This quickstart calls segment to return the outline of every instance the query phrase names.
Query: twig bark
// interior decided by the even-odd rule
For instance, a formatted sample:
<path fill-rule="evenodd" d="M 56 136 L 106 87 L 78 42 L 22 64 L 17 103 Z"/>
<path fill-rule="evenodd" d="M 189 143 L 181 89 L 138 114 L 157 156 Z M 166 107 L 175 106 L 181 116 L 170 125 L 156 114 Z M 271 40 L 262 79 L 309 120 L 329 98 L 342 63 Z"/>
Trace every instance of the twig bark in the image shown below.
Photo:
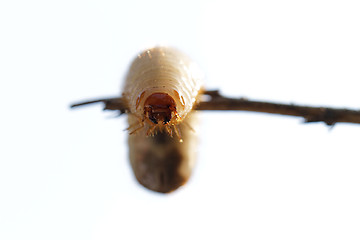
<path fill-rule="evenodd" d="M 76 103 L 71 105 L 70 107 L 73 108 L 87 105 L 97 103 L 104 103 L 104 107 L 103 110 L 116 110 L 120 111 L 121 114 L 126 113 L 128 110 L 122 98 L 120 97 L 116 97 L 112 98 L 108 98 L 98 99 L 87 101 Z"/>
<path fill-rule="evenodd" d="M 330 126 L 340 122 L 347 123 L 353 123 L 360 124 L 360 110 L 343 109 L 324 107 L 314 107 L 289 104 L 284 104 L 269 102 L 253 101 L 243 98 L 229 98 L 221 95 L 216 89 L 215 91 L 206 91 L 203 93 L 211 98 L 208 100 L 202 101 L 197 104 L 194 110 L 227 111 L 249 111 L 294 116 L 303 117 L 306 123 L 315 122 L 323 122 Z M 126 113 L 127 109 L 124 103 L 120 97 L 112 98 L 99 99 L 75 104 L 70 107 L 76 107 L 89 104 L 101 102 L 104 103 L 104 110 L 118 110 L 122 113 Z"/>
<path fill-rule="evenodd" d="M 204 93 L 212 98 L 208 101 L 200 102 L 196 109 L 199 110 L 216 110 L 235 111 L 233 110 L 248 111 L 276 114 L 303 117 L 306 123 L 315 122 L 323 122 L 329 125 L 333 125 L 336 123 L 344 122 L 349 123 L 355 123 L 360 124 L 360 111 L 355 110 L 324 107 L 314 107 L 289 104 L 284 104 L 269 102 L 253 101 L 242 98 L 230 98 L 222 96 L 218 91 L 207 91 Z"/>

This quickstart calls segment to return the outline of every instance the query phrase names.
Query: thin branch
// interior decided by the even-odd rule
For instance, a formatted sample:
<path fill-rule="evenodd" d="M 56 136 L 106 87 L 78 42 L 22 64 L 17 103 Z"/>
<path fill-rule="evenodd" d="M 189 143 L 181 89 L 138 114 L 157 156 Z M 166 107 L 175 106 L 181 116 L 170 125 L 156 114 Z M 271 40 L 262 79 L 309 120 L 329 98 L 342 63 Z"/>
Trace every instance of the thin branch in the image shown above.
<path fill-rule="evenodd" d="M 249 111 L 294 116 L 303 117 L 307 123 L 312 122 L 323 122 L 329 125 L 333 125 L 336 123 L 344 122 L 349 123 L 355 123 L 360 124 L 360 111 L 347 109 L 343 109 L 324 107 L 316 107 L 304 106 L 289 104 L 282 104 L 269 102 L 253 101 L 242 98 L 230 98 L 222 96 L 217 90 L 214 91 L 206 91 L 203 93 L 211 98 L 201 102 L 195 107 L 196 110 L 227 111 Z M 76 107 L 100 102 L 104 103 L 104 110 L 118 110 L 122 113 L 126 113 L 128 110 L 121 97 L 116 98 L 110 98 L 100 99 L 74 104 L 70 107 Z"/>
<path fill-rule="evenodd" d="M 303 117 L 307 123 L 314 122 L 323 122 L 329 125 L 333 125 L 336 123 L 344 122 L 349 123 L 355 123 L 360 124 L 360 111 L 325 107 L 314 107 L 289 104 L 282 104 L 269 102 L 253 101 L 242 98 L 230 98 L 222 96 L 218 91 L 207 91 L 204 93 L 212 98 L 208 101 L 200 102 L 196 109 L 199 110 L 212 110 L 235 111 L 233 110 L 248 111 L 276 114 Z"/>
<path fill-rule="evenodd" d="M 108 98 L 91 100 L 73 104 L 69 107 L 73 108 L 81 106 L 83 106 L 96 103 L 104 103 L 104 107 L 103 110 L 116 110 L 120 111 L 121 114 L 126 113 L 128 110 L 126 106 L 126 105 L 121 97 L 116 97 L 112 98 Z"/>

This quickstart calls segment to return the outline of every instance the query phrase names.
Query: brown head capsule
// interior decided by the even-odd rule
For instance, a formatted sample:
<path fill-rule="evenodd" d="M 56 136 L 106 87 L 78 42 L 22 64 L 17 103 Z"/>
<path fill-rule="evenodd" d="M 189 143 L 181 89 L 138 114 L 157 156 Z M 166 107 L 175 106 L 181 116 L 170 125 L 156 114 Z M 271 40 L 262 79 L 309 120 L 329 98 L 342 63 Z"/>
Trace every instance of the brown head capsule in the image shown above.
<path fill-rule="evenodd" d="M 165 125 L 169 123 L 173 118 L 176 118 L 176 104 L 173 98 L 167 94 L 165 93 L 153 93 L 145 100 L 144 107 L 144 113 L 145 115 L 152 123 L 157 124 L 161 124 Z"/>

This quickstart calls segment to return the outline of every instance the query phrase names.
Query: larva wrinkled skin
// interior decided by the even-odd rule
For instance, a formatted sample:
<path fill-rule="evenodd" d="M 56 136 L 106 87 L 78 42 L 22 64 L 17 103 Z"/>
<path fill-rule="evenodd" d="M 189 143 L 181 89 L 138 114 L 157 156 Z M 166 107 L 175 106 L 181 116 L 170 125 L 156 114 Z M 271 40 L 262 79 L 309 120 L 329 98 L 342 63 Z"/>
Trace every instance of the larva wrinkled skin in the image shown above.
<path fill-rule="evenodd" d="M 197 140 L 196 133 L 183 123 L 178 124 L 182 135 L 183 142 L 180 142 L 178 138 L 172 137 L 166 132 L 160 132 L 153 136 L 146 136 L 146 131 L 144 129 L 137 133 L 130 135 L 128 140 L 129 144 L 129 154 L 130 162 L 136 178 L 141 185 L 151 190 L 162 193 L 168 193 L 173 191 L 185 184 L 190 177 L 196 160 Z M 188 117 L 184 120 L 194 128 L 196 123 L 196 113 L 190 113 Z M 136 120 L 129 117 L 129 122 Z"/>
<path fill-rule="evenodd" d="M 155 47 L 142 52 L 133 62 L 127 75 L 123 93 L 123 97 L 129 110 L 128 118 L 129 126 L 129 152 L 131 165 L 138 181 L 145 187 L 154 191 L 165 193 L 173 191 L 184 184 L 190 177 L 196 157 L 196 145 L 197 139 L 194 131 L 197 121 L 197 116 L 192 110 L 201 92 L 202 86 L 202 76 L 196 65 L 184 54 L 172 48 L 162 47 Z"/>

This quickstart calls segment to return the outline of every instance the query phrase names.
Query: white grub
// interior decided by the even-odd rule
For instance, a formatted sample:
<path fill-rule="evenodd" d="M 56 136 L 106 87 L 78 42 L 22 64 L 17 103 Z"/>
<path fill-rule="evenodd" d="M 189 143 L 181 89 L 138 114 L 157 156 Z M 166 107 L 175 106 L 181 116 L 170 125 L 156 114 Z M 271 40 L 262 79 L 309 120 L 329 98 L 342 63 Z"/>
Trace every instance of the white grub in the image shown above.
<path fill-rule="evenodd" d="M 129 112 L 128 116 L 129 128 L 129 148 L 130 161 L 137 180 L 145 187 L 154 191 L 166 193 L 175 190 L 186 182 L 190 177 L 196 156 L 195 146 L 197 141 L 195 132 L 191 129 L 196 127 L 196 113 L 192 112 L 197 100 L 200 96 L 203 84 L 202 75 L 196 65 L 185 55 L 176 49 L 165 47 L 156 47 L 144 51 L 134 60 L 127 75 L 123 91 L 123 96 L 128 106 Z"/>

